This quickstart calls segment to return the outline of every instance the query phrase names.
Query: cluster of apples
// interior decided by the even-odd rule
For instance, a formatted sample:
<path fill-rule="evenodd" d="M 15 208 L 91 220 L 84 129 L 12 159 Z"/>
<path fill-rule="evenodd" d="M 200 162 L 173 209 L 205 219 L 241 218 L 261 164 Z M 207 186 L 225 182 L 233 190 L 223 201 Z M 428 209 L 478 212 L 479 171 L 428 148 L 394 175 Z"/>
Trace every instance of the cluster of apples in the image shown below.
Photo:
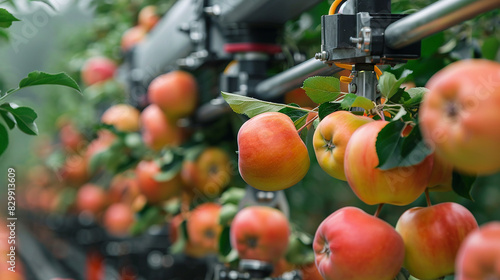
<path fill-rule="evenodd" d="M 429 90 L 422 101 L 419 117 L 420 126 L 424 139 L 434 152 L 415 165 L 384 170 L 377 168 L 379 161 L 375 145 L 378 134 L 388 123 L 342 111 L 335 112 L 321 119 L 314 133 L 313 144 L 317 160 L 322 169 L 334 178 L 347 181 L 355 194 L 366 204 L 391 204 L 401 206 L 410 204 L 427 190 L 451 190 L 453 170 L 476 175 L 485 175 L 500 171 L 500 133 L 491 127 L 500 127 L 500 115 L 495 113 L 500 105 L 500 63 L 484 60 L 468 60 L 454 63 L 437 73 L 427 84 Z M 475 233 L 480 244 L 489 238 L 492 249 L 480 249 L 480 245 L 471 241 L 460 247 L 470 232 L 479 231 L 477 222 L 468 209 L 456 203 L 450 202 L 409 209 L 401 216 L 395 228 L 377 217 L 369 215 L 357 208 L 347 207 L 338 210 L 325 219 L 316 232 L 314 243 L 317 268 L 326 280 L 372 279 L 377 280 L 394 279 L 403 265 L 414 276 L 422 280 L 431 280 L 457 272 L 459 279 L 484 279 L 485 275 L 500 277 L 498 250 L 498 244 L 500 236 L 490 233 L 495 225 L 484 227 L 485 233 Z M 308 171 L 310 163 L 308 152 L 291 119 L 283 113 L 269 112 L 254 116 L 242 126 L 238 134 L 239 164 L 240 174 L 249 185 L 262 190 L 273 191 L 289 188 L 301 180 Z M 409 126 L 401 134 L 405 135 L 413 128 Z M 489 257 L 481 256 L 476 252 L 482 250 Z M 473 261 L 475 265 L 466 264 L 464 260 Z M 456 257 L 460 248 L 461 256 Z"/>
<path fill-rule="evenodd" d="M 154 27 L 158 23 L 160 19 L 156 6 L 150 5 L 142 8 L 139 12 L 137 19 L 137 25 L 134 26 L 126 30 L 122 36 L 121 41 L 121 47 L 122 51 L 126 52 L 130 50 L 137 44 L 144 40 L 147 35 Z"/>

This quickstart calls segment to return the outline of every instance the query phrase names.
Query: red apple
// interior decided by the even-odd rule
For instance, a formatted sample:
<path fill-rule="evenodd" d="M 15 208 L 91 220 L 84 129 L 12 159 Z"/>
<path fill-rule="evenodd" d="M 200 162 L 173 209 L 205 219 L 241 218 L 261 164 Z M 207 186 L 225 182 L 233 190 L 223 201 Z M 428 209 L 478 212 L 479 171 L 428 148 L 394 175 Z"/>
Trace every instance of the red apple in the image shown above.
<path fill-rule="evenodd" d="M 137 179 L 133 170 L 129 170 L 122 173 L 120 173 L 114 176 L 110 184 L 108 191 L 108 196 L 111 203 L 115 203 L 122 202 L 128 205 L 132 205 L 134 201 L 141 193 L 138 184 Z"/>
<path fill-rule="evenodd" d="M 379 163 L 378 157 L 376 151 L 375 144 L 379 131 L 389 122 L 383 121 L 375 121 L 366 124 L 358 128 L 352 135 L 346 148 L 344 162 L 346 178 L 350 186 L 356 195 L 364 202 L 371 205 L 383 203 L 398 205 L 407 205 L 414 201 L 424 192 L 428 185 L 432 169 L 433 158 L 430 155 L 417 165 L 406 167 L 399 167 L 387 170 L 383 170 L 376 167 Z"/>
<path fill-rule="evenodd" d="M 77 209 L 80 211 L 86 211 L 95 215 L 99 214 L 100 212 L 104 210 L 107 204 L 107 198 L 106 193 L 103 188 L 97 185 L 91 183 L 87 183 L 80 188 L 77 193 L 76 202 Z"/>
<path fill-rule="evenodd" d="M 446 162 L 436 155 L 433 155 L 434 161 L 432 171 L 428 185 L 429 191 L 452 191 L 452 183 L 453 165 Z"/>
<path fill-rule="evenodd" d="M 393 280 L 400 270 L 404 260 L 404 244 L 401 237 L 391 225 L 378 218 L 367 214 L 360 209 L 353 207 L 345 207 L 334 212 L 321 223 L 316 232 L 313 244 L 316 266 L 325 280 Z"/>
<path fill-rule="evenodd" d="M 214 147 L 209 147 L 202 152 L 195 160 L 188 160 L 184 161 L 181 172 L 181 176 L 185 185 L 195 194 L 200 193 L 207 196 L 217 196 L 229 184 L 233 172 L 230 158 L 226 151 L 220 148 Z"/>
<path fill-rule="evenodd" d="M 456 62 L 449 65 L 434 75 L 428 82 L 426 86 L 429 90 L 424 97 L 419 111 L 420 125 L 424 139 L 434 148 L 437 155 L 460 171 L 473 174 L 484 175 L 490 174 L 500 171 L 500 129 L 494 129 L 500 127 L 500 114 L 497 113 L 500 105 L 500 63 L 481 59 L 470 59 Z"/>
<path fill-rule="evenodd" d="M 74 186 L 78 186 L 88 181 L 90 176 L 87 170 L 88 161 L 85 157 L 78 154 L 73 154 L 68 156 L 67 156 L 63 165 L 59 171 L 59 174 L 64 181 L 69 184 Z"/>
<path fill-rule="evenodd" d="M 474 217 L 466 208 L 459 204 L 448 202 L 426 207 L 418 207 L 412 208 L 403 213 L 397 222 L 396 229 L 401 235 L 404 241 L 406 250 L 404 266 L 415 277 L 422 280 L 433 280 L 454 273 L 454 265 L 458 249 L 465 238 L 469 233 L 478 227 L 477 223 Z"/>
<path fill-rule="evenodd" d="M 291 119 L 286 114 L 275 112 L 268 112 L 255 116 L 243 124 L 240 129 L 237 136 L 239 161 L 238 162 L 239 170 L 242 177 L 249 185 L 258 189 L 268 191 L 275 191 L 285 189 L 299 182 L 306 174 L 310 165 L 310 161 L 307 149 L 299 135 Z"/>
<path fill-rule="evenodd" d="M 355 115 L 347 111 L 336 111 L 323 118 L 314 132 L 313 140 L 313 144 L 317 160 L 321 168 L 331 176 L 340 180 L 346 180 L 344 169 L 344 162 L 345 150 L 349 140 L 356 129 L 369 122 L 373 122 L 373 119 L 366 117 Z"/>
<path fill-rule="evenodd" d="M 232 247 L 237 250 L 240 259 L 247 259 L 258 260 L 271 263 L 277 262 L 286 252 L 289 239 L 290 229 L 288 221 L 285 215 L 277 209 L 265 206 L 248 206 L 237 213 L 232 222 L 230 230 L 230 240 Z"/>
<path fill-rule="evenodd" d="M 109 80 L 113 78 L 117 68 L 117 66 L 114 61 L 105 57 L 93 57 L 88 59 L 83 66 L 81 70 L 81 77 L 84 83 L 88 86 L 92 85 Z"/>
<path fill-rule="evenodd" d="M 182 185 L 181 180 L 179 175 L 174 176 L 173 178 L 167 181 L 157 181 L 154 176 L 158 175 L 161 171 L 160 166 L 154 161 L 142 160 L 137 164 L 136 171 L 137 181 L 140 189 L 150 203 L 158 203 L 169 199 L 179 194 Z"/>
<path fill-rule="evenodd" d="M 318 104 L 312 101 L 306 93 L 304 89 L 302 88 L 296 88 L 285 94 L 284 99 L 284 103 L 288 104 L 293 103 L 298 105 L 301 107 L 310 107 L 314 108 L 314 107 L 318 106 Z"/>
<path fill-rule="evenodd" d="M 456 272 L 455 277 L 456 280 L 500 280 L 500 222 L 494 221 L 483 225 L 479 228 L 471 232 L 465 239 L 459 249 L 456 260 L 455 267 Z"/>
<path fill-rule="evenodd" d="M 142 129 L 142 138 L 147 147 L 157 151 L 169 146 L 178 146 L 182 141 L 182 134 L 180 130 L 173 121 L 169 119 L 157 105 L 151 104 L 142 111 L 140 118 Z"/>
<path fill-rule="evenodd" d="M 192 210 L 186 224 L 188 236 L 189 238 L 186 247 L 186 254 L 187 254 L 193 257 L 202 257 L 211 254 L 216 254 L 218 251 L 219 238 L 223 227 L 219 223 L 219 216 L 221 205 L 214 203 L 203 203 Z"/>
<path fill-rule="evenodd" d="M 101 122 L 105 124 L 112 125 L 119 131 L 130 132 L 134 132 L 139 130 L 140 126 L 140 112 L 134 107 L 130 105 L 126 104 L 117 104 L 112 106 L 105 111 L 101 117 Z"/>
<path fill-rule="evenodd" d="M 195 77 L 188 72 L 177 70 L 156 77 L 149 85 L 147 94 L 150 102 L 157 105 L 162 109 L 169 119 L 176 120 L 180 118 L 187 117 L 193 113 L 196 108 L 198 100 L 198 86 Z"/>
<path fill-rule="evenodd" d="M 134 213 L 129 205 L 122 203 L 116 203 L 109 206 L 106 210 L 103 217 L 103 225 L 107 232 L 115 236 L 124 236 L 128 235 L 131 228 L 135 220 Z"/>

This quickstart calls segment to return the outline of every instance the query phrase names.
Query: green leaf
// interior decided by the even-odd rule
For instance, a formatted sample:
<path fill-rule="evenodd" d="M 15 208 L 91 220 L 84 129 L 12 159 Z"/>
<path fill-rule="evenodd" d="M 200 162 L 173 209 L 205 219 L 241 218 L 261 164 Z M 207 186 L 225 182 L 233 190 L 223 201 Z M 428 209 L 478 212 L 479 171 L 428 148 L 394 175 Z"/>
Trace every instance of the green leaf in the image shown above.
<path fill-rule="evenodd" d="M 361 96 L 359 96 L 353 93 L 348 93 L 350 94 L 345 95 L 342 101 L 340 102 L 342 109 L 346 110 L 352 107 L 360 107 L 366 110 L 370 110 L 374 108 L 374 106 L 373 102 L 369 99 L 365 97 Z"/>
<path fill-rule="evenodd" d="M 476 176 L 462 174 L 455 171 L 453 171 L 452 178 L 452 188 L 456 194 L 457 193 L 460 196 L 470 200 L 474 202 L 474 200 L 471 195 L 471 191 L 474 183 L 476 179 Z"/>
<path fill-rule="evenodd" d="M 179 226 L 178 231 L 178 237 L 175 243 L 170 246 L 169 251 L 172 254 L 176 254 L 181 253 L 183 252 L 189 238 L 187 228 L 187 221 L 183 220 Z"/>
<path fill-rule="evenodd" d="M 287 115 L 291 118 L 294 123 L 295 127 L 298 129 L 302 127 L 306 122 L 307 117 L 309 112 L 300 109 L 300 107 L 296 104 L 289 104 L 288 105 L 296 108 L 287 107 L 280 110 L 279 112 L 283 113 Z"/>
<path fill-rule="evenodd" d="M 288 262 L 295 265 L 303 265 L 314 262 L 314 252 L 312 248 L 312 237 L 302 232 L 295 232 L 290 235 L 289 241 L 289 245 L 285 257 Z"/>
<path fill-rule="evenodd" d="M 262 113 L 269 112 L 278 112 L 285 108 L 289 108 L 309 112 L 309 109 L 297 108 L 298 107 L 283 104 L 264 101 L 249 97 L 236 94 L 222 92 L 222 95 L 226 102 L 229 104 L 233 111 L 239 114 L 244 114 L 251 118 Z"/>
<path fill-rule="evenodd" d="M 422 137 L 418 124 L 415 126 L 407 137 L 402 137 L 401 134 L 405 126 L 403 122 L 397 121 L 393 121 L 386 125 L 379 133 L 376 142 L 376 149 L 379 160 L 379 164 L 377 167 L 383 170 L 386 170 L 398 167 L 406 167 L 415 165 L 421 162 L 433 152 L 426 144 Z"/>
<path fill-rule="evenodd" d="M 154 176 L 155 181 L 163 182 L 168 181 L 175 177 L 181 170 L 184 157 L 181 155 L 169 149 L 158 162 L 161 168 L 161 172 Z"/>
<path fill-rule="evenodd" d="M 13 129 L 15 126 L 16 122 L 14 117 L 10 112 L 2 110 L 0 110 L 0 116 L 2 117 L 9 128 L 9 129 Z"/>
<path fill-rule="evenodd" d="M 491 60 L 495 59 L 500 48 L 500 40 L 494 36 L 491 36 L 487 38 L 486 37 L 481 47 L 482 54 L 484 58 Z"/>
<path fill-rule="evenodd" d="M 403 105 L 408 108 L 411 107 L 418 106 L 421 102 L 428 89 L 424 87 L 414 87 L 416 88 L 411 88 L 406 91 L 410 97 L 410 99 L 404 102 Z"/>
<path fill-rule="evenodd" d="M 434 54 L 437 53 L 441 46 L 445 44 L 445 39 L 444 32 L 438 32 L 428 37 L 423 39 L 421 45 L 422 45 L 421 50 L 421 56 L 424 57 L 430 57 Z"/>
<path fill-rule="evenodd" d="M 397 80 L 393 73 L 388 72 L 384 72 L 380 77 L 378 86 L 382 96 L 386 98 L 386 99 L 390 99 L 395 93 L 397 93 L 400 87 L 404 82 L 407 76 L 413 72 L 409 70 L 404 70 L 400 78 L 398 79 Z"/>
<path fill-rule="evenodd" d="M 0 156 L 4 153 L 7 148 L 9 144 L 9 137 L 8 132 L 4 125 L 0 123 Z"/>
<path fill-rule="evenodd" d="M 318 113 L 319 119 L 321 120 L 330 114 L 341 109 L 341 105 L 338 103 L 333 103 L 327 102 L 325 103 L 324 103 L 319 106 Z"/>
<path fill-rule="evenodd" d="M 221 232 L 219 239 L 219 251 L 222 256 L 227 256 L 231 253 L 232 249 L 232 247 L 230 243 L 230 227 L 226 226 L 224 226 Z"/>
<path fill-rule="evenodd" d="M 13 116 L 18 127 L 21 131 L 29 135 L 38 135 L 38 129 L 34 121 L 36 120 L 37 116 L 34 110 L 28 107 L 19 107 L 15 104 L 11 103 L 5 103 L 0 106 L 0 110 L 4 110 L 8 112 Z"/>
<path fill-rule="evenodd" d="M 246 193 L 245 189 L 240 188 L 236 187 L 232 187 L 223 192 L 220 198 L 220 202 L 222 205 L 227 204 L 232 204 L 237 205 L 245 195 Z"/>
<path fill-rule="evenodd" d="M 403 106 L 401 106 L 399 111 L 398 112 L 392 119 L 392 121 L 394 121 L 398 120 L 407 114 L 407 112 Z"/>
<path fill-rule="evenodd" d="M 229 225 L 237 213 L 238 211 L 238 206 L 234 204 L 226 204 L 221 207 L 219 215 L 219 224 L 224 225 L 222 226 Z"/>
<path fill-rule="evenodd" d="M 303 88 L 311 100 L 316 103 L 320 104 L 336 100 L 341 93 L 340 88 L 340 83 L 339 79 L 331 76 L 326 77 L 322 76 L 314 76 L 306 79 L 303 84 Z"/>
<path fill-rule="evenodd" d="M 37 71 L 29 73 L 27 77 L 21 80 L 19 84 L 19 89 L 31 86 L 40 85 L 59 85 L 66 86 L 72 88 L 81 93 L 81 90 L 75 80 L 65 73 L 59 73 L 53 74 Z"/>
<path fill-rule="evenodd" d="M 14 21 L 21 21 L 15 17 L 5 9 L 1 8 L 0 9 L 0 27 L 5 28 L 7 28 L 11 26 Z"/>
<path fill-rule="evenodd" d="M 143 211 L 139 213 L 139 217 L 138 218 L 132 227 L 131 232 L 133 235 L 137 235 L 143 232 L 153 225 L 157 224 L 163 221 L 165 219 L 164 218 L 158 207 L 152 207 L 150 206 L 143 210 Z"/>
<path fill-rule="evenodd" d="M 379 162 L 378 168 L 382 168 L 388 166 L 396 166 L 399 160 L 398 156 L 400 153 L 401 144 L 403 140 L 401 134 L 404 128 L 405 124 L 399 121 L 389 122 L 379 133 L 376 140 L 376 149 Z"/>

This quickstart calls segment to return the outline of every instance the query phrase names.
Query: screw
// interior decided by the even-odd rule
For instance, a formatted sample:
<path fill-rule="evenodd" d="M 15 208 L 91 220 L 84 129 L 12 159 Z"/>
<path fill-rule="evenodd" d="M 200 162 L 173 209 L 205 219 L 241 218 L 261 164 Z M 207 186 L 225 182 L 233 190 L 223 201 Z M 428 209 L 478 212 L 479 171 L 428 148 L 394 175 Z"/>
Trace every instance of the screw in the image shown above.
<path fill-rule="evenodd" d="M 320 61 L 324 61 L 328 60 L 328 53 L 325 51 L 321 51 L 323 52 L 317 53 L 315 55 L 315 59 L 322 60 Z"/>
<path fill-rule="evenodd" d="M 349 93 L 356 93 L 357 91 L 357 85 L 355 83 L 351 83 L 348 85 L 348 89 Z"/>
<path fill-rule="evenodd" d="M 358 38 L 350 37 L 350 40 L 351 42 L 356 44 L 361 43 L 363 42 L 363 38 Z"/>

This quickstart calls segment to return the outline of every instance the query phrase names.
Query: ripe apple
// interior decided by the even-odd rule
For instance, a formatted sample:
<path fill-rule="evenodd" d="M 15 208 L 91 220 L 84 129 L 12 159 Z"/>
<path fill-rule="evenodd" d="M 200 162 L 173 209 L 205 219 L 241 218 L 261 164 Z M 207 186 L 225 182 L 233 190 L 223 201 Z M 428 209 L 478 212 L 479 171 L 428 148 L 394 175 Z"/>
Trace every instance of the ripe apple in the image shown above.
<path fill-rule="evenodd" d="M 149 85 L 147 95 L 150 102 L 159 106 L 169 118 L 169 119 L 176 120 L 180 118 L 187 117 L 193 113 L 196 108 L 198 100 L 198 86 L 195 77 L 188 72 L 177 70 L 156 77 Z"/>
<path fill-rule="evenodd" d="M 404 212 L 397 222 L 396 229 L 403 238 L 405 246 L 405 252 L 404 267 L 415 277 L 422 280 L 433 280 L 454 273 L 454 267 L 456 255 L 459 248 L 466 236 L 472 231 L 478 227 L 477 223 L 473 215 L 466 208 L 459 204 L 448 202 L 426 207 L 414 207 Z"/>
<path fill-rule="evenodd" d="M 350 186 L 356 195 L 364 202 L 371 205 L 385 203 L 403 206 L 409 204 L 417 199 L 427 188 L 432 168 L 433 159 L 431 155 L 426 158 L 419 164 L 407 167 L 398 167 L 387 170 L 382 170 L 376 167 L 379 163 L 378 157 L 376 151 L 375 144 L 379 131 L 389 122 L 383 121 L 375 121 L 366 124 L 358 128 L 352 135 L 346 148 L 344 162 L 346 178 Z"/>
<path fill-rule="evenodd" d="M 105 124 L 112 125 L 119 131 L 130 132 L 134 132 L 139 130 L 140 126 L 140 112 L 134 107 L 130 105 L 126 104 L 117 104 L 110 107 L 105 111 L 101 117 L 101 122 Z"/>
<path fill-rule="evenodd" d="M 292 121 L 287 115 L 277 112 L 268 112 L 257 115 L 243 124 L 240 129 L 237 136 L 239 161 L 238 159 L 239 170 L 242 177 L 248 184 L 257 189 L 268 191 L 275 191 L 285 189 L 299 182 L 306 174 L 310 165 L 310 161 L 307 149 L 300 137 Z"/>
<path fill-rule="evenodd" d="M 97 185 L 90 183 L 88 183 L 82 186 L 81 186 L 77 193 L 76 198 L 76 206 L 79 211 L 86 211 L 91 213 L 95 215 L 99 214 L 103 210 L 104 210 L 107 204 L 107 198 L 106 193 L 103 188 Z"/>
<path fill-rule="evenodd" d="M 216 254 L 218 251 L 219 238 L 222 231 L 222 227 L 219 223 L 219 216 L 221 205 L 214 203 L 203 203 L 192 210 L 186 225 L 189 239 L 186 245 L 186 254 L 193 257 L 202 257 L 211 254 Z"/>
<path fill-rule="evenodd" d="M 500 116 L 497 112 L 500 105 L 500 63 L 492 61 L 479 59 L 462 60 L 451 64 L 434 75 L 428 82 L 426 86 L 429 90 L 424 97 L 419 112 L 420 126 L 424 138 L 444 160 L 462 172 L 483 175 L 491 174 L 500 171 L 500 149 L 498 145 L 500 141 L 500 130 L 491 128 L 500 127 Z"/>
<path fill-rule="evenodd" d="M 143 7 L 140 11 L 138 15 L 138 25 L 144 28 L 145 30 L 150 31 L 157 24 L 160 19 L 160 18 L 157 13 L 157 9 L 156 6 L 150 5 Z"/>
<path fill-rule="evenodd" d="M 216 147 L 209 147 L 202 152 L 195 160 L 185 160 L 181 170 L 181 176 L 185 185 L 195 193 L 200 193 L 204 195 L 216 196 L 230 183 L 232 172 L 232 167 L 231 160 L 227 152 L 220 148 Z"/>
<path fill-rule="evenodd" d="M 131 228 L 135 221 L 134 213 L 129 205 L 122 203 L 114 203 L 107 208 L 104 214 L 103 219 L 103 225 L 107 232 L 115 236 L 124 236 L 128 235 Z"/>
<path fill-rule="evenodd" d="M 65 121 L 60 121 L 59 126 L 60 127 L 59 132 L 59 140 L 62 147 L 66 152 L 73 153 L 78 152 L 86 145 L 86 140 L 84 136 L 74 123 L 74 122 L 67 120 L 63 120 Z"/>
<path fill-rule="evenodd" d="M 240 259 L 247 259 L 258 260 L 271 263 L 276 263 L 279 259 L 283 257 L 286 252 L 289 240 L 290 228 L 287 218 L 282 212 L 274 208 L 263 206 L 248 206 L 237 213 L 232 222 L 230 229 L 230 238 L 231 246 L 237 250 Z"/>
<path fill-rule="evenodd" d="M 142 138 L 146 146 L 153 150 L 157 151 L 168 146 L 178 146 L 182 141 L 182 134 L 180 130 L 163 112 L 156 104 L 150 104 L 141 112 L 140 118 L 142 129 Z"/>
<path fill-rule="evenodd" d="M 365 124 L 374 121 L 371 118 L 355 115 L 347 111 L 337 111 L 325 117 L 319 124 L 314 133 L 313 140 L 313 144 L 317 160 L 321 168 L 331 176 L 337 179 L 346 181 L 346 177 L 344 171 L 344 160 L 345 150 L 349 140 L 356 129 Z"/>
<path fill-rule="evenodd" d="M 64 181 L 69 184 L 74 186 L 78 186 L 88 181 L 90 177 L 89 172 L 88 174 L 87 168 L 88 162 L 85 157 L 78 154 L 72 154 L 67 156 L 63 165 L 59 171 L 59 174 Z"/>
<path fill-rule="evenodd" d="M 316 266 L 325 280 L 392 280 L 399 272 L 403 263 L 405 250 L 403 240 L 393 227 L 386 222 L 376 217 L 369 215 L 360 209 L 353 207 L 344 207 L 334 212 L 321 223 L 316 232 L 313 244 Z"/>
<path fill-rule="evenodd" d="M 116 71 L 117 67 L 116 63 L 112 60 L 105 57 L 97 56 L 88 59 L 83 66 L 81 70 L 81 76 L 83 83 L 89 86 L 109 80 L 113 78 Z"/>
<path fill-rule="evenodd" d="M 155 176 L 161 172 L 160 166 L 156 162 L 152 160 L 141 160 L 138 164 L 135 170 L 140 191 L 146 196 L 147 200 L 151 203 L 158 203 L 169 199 L 179 194 L 182 185 L 181 180 L 179 175 L 177 175 L 173 178 L 167 181 L 156 181 Z"/>
<path fill-rule="evenodd" d="M 178 240 L 179 236 L 179 228 L 181 224 L 184 220 L 182 214 L 177 214 L 170 220 L 168 230 L 168 235 L 170 243 L 174 243 Z"/>
<path fill-rule="evenodd" d="M 121 50 L 125 52 L 130 50 L 136 45 L 140 42 L 144 40 L 147 34 L 147 30 L 144 27 L 140 26 L 134 26 L 125 31 L 121 39 Z"/>
<path fill-rule="evenodd" d="M 500 222 L 494 221 L 485 224 L 470 233 L 465 239 L 460 247 L 457 255 L 455 269 L 456 269 L 455 278 L 457 280 L 496 280 L 500 279 Z"/>
<path fill-rule="evenodd" d="M 113 177 L 108 190 L 108 195 L 110 203 L 115 203 L 122 202 L 128 205 L 132 205 L 134 201 L 141 193 L 139 188 L 137 179 L 133 170 L 129 170 L 122 173 L 119 173 Z"/>
<path fill-rule="evenodd" d="M 432 171 L 428 185 L 429 191 L 452 191 L 452 181 L 453 165 L 446 162 L 436 155 L 433 155 L 434 161 Z"/>
<path fill-rule="evenodd" d="M 322 280 L 324 279 L 319 272 L 318 268 L 317 268 L 315 263 L 311 263 L 300 267 L 300 270 L 302 274 L 302 280 Z"/>

